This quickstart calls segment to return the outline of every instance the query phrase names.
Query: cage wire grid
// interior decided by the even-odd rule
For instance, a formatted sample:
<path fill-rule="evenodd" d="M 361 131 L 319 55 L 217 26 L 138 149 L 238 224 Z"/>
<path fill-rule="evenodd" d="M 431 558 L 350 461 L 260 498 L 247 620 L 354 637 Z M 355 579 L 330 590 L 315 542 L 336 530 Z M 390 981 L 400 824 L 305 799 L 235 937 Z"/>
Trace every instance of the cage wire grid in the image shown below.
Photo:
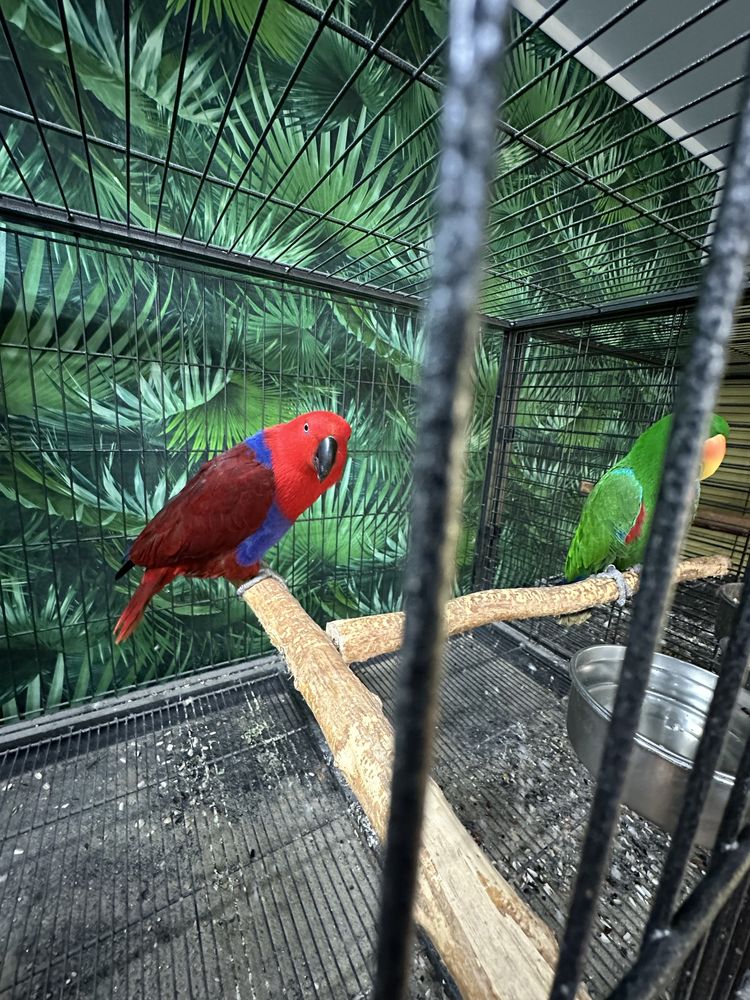
<path fill-rule="evenodd" d="M 172 43 L 178 60 L 169 107 L 156 126 L 146 130 L 138 103 L 149 97 L 140 50 L 145 28 L 138 7 L 107 5 L 95 18 L 63 2 L 45 8 L 47 38 L 58 41 L 66 57 L 55 70 L 66 99 L 51 103 L 44 81 L 29 71 L 41 43 L 28 40 L 14 4 L 0 12 L 8 89 L 0 114 L 6 167 L 1 206 L 5 215 L 34 224 L 42 217 L 113 239 L 147 239 L 195 253 L 212 250 L 281 277 L 286 267 L 307 276 L 361 286 L 360 293 L 382 289 L 415 302 L 426 287 L 436 163 L 444 20 L 436 24 L 411 0 L 376 7 L 275 2 L 260 4 L 230 35 L 194 0 L 173 5 Z M 654 0 L 600 7 L 570 52 L 556 46 L 554 28 L 570 9 L 579 16 L 579 1 L 540 9 L 535 21 L 514 12 L 504 82 L 505 97 L 491 207 L 482 309 L 499 321 L 561 309 L 590 306 L 636 293 L 692 288 L 698 280 L 716 197 L 720 191 L 747 38 L 739 0 L 692 3 L 659 32 L 648 31 Z M 108 87 L 109 108 L 85 76 L 100 44 L 122 38 L 121 79 Z M 634 31 L 639 40 L 596 78 L 579 59 Z M 629 75 L 649 80 L 627 100 L 609 86 Z M 293 41 L 282 60 L 273 32 L 283 14 Z M 221 81 L 210 73 L 216 58 L 206 55 L 222 38 Z M 330 78 L 323 93 L 311 95 L 323 63 Z M 196 80 L 211 80 L 207 96 L 198 96 Z M 321 164 L 313 176 L 305 168 L 309 159 Z M 342 63 L 331 77 L 330 56 Z M 639 113 L 649 100 L 650 119 Z"/>
<path fill-rule="evenodd" d="M 0 5 L 0 63 L 7 86 L 0 105 L 0 214 L 3 219 L 0 373 L 3 389 L 2 489 L 15 500 L 2 524 L 0 598 L 6 642 L 20 635 L 23 662 L 32 668 L 0 693 L 5 719 L 47 710 L 265 651 L 239 605 L 198 584 L 171 594 L 153 612 L 141 661 L 112 662 L 110 627 L 123 593 L 101 593 L 98 605 L 75 607 L 75 583 L 92 594 L 82 550 L 98 550 L 112 566 L 147 511 L 205 457 L 283 409 L 286 392 L 351 408 L 368 425 L 367 446 L 354 452 L 348 486 L 297 527 L 280 559 L 291 586 L 320 620 L 355 612 L 389 610 L 397 605 L 409 485 L 402 461 L 413 443 L 414 383 L 421 347 L 418 310 L 428 286 L 445 29 L 416 3 L 313 6 L 305 0 L 262 0 L 244 20 L 213 21 L 203 0 L 175 0 L 168 29 L 159 38 L 143 7 L 105 2 L 93 13 L 64 0 L 36 3 L 45 30 L 35 37 L 21 14 L 30 4 L 5 0 Z M 559 24 L 581 15 L 576 0 L 520 4 L 511 22 L 481 305 L 484 315 L 457 585 L 489 586 L 553 577 L 586 480 L 596 478 L 646 424 L 669 408 L 720 195 L 750 26 L 741 0 L 692 3 L 661 18 L 655 0 L 598 5 L 573 45 L 559 47 Z M 715 670 L 710 587 L 682 592 L 665 641 Z M 581 633 L 545 622 L 523 628 L 545 657 L 602 636 L 625 638 L 629 615 L 596 613 Z M 731 357 L 725 386 L 736 372 L 734 463 L 741 467 L 750 444 L 746 404 L 747 356 L 739 346 Z M 229 931 L 235 968 L 228 968 L 211 938 L 195 941 L 202 973 L 230 988 L 248 945 Z M 708 486 L 713 505 L 747 515 L 748 485 L 735 476 Z M 216 891 L 204 855 L 183 901 L 188 923 Z M 200 992 L 170 944 L 158 994 Z M 326 951 L 315 960 L 334 996 L 342 970 L 328 964 L 342 926 L 322 915 Z M 170 51 L 172 74 L 155 89 L 141 55 L 146 41 Z M 64 947 L 25 991 L 44 990 L 71 958 Z M 740 571 L 747 560 L 747 534 L 720 535 Z M 607 44 L 631 28 L 638 41 L 607 62 Z M 295 953 L 295 943 L 283 928 L 264 954 Z M 314 911 L 274 889 L 300 922 Z M 143 934 L 143 902 L 134 902 L 133 932 Z M 531 528 L 525 565 L 518 539 L 521 525 Z M 702 540 L 694 528 L 690 545 L 716 547 L 716 532 Z M 286 47 L 273 32 L 281 15 L 289 27 Z M 40 576 L 50 584 L 47 593 L 24 594 Z M 217 626 L 192 632 L 183 626 L 191 617 Z M 95 74 L 105 50 L 117 72 Z M 41 74 L 32 70 L 53 47 L 57 55 Z M 298 971 L 288 970 L 291 990 L 306 991 Z M 173 725 L 172 709 L 162 708 L 154 725 Z M 59 930 L 64 909 L 58 902 L 50 926 Z M 358 949 L 351 985 L 362 986 Z M 120 364 L 134 376 L 123 394 Z M 324 66 L 327 87 L 315 93 Z"/>
<path fill-rule="evenodd" d="M 3 793 L 0 910 L 5 945 L 0 977 L 0 997 L 95 996 L 191 997 L 366 996 L 377 900 L 378 868 L 372 831 L 333 773 L 329 754 L 301 698 L 280 674 L 274 658 L 251 670 L 216 675 L 210 684 L 183 682 L 179 697 L 167 689 L 125 714 L 114 709 L 93 723 L 84 712 L 73 731 L 62 728 L 0 752 Z M 451 997 L 422 944 L 417 949 L 411 996 Z"/>
<path fill-rule="evenodd" d="M 65 661 L 75 654 L 77 638 L 61 607 L 73 579 L 85 593 L 102 556 L 115 568 L 139 523 L 154 513 L 200 462 L 245 436 L 246 429 L 289 417 L 295 409 L 335 404 L 369 433 L 352 450 L 349 474 L 333 498 L 326 496 L 292 531 L 273 558 L 322 623 L 346 608 L 347 584 L 370 596 L 372 610 L 381 610 L 397 587 L 404 538 L 398 538 L 407 493 L 409 433 L 388 421 L 388 412 L 410 413 L 417 359 L 397 370 L 366 349 L 365 338 L 347 338 L 339 319 L 361 308 L 356 303 L 313 291 L 306 294 L 244 278 L 208 273 L 154 259 L 137 261 L 111 251 L 14 233 L 7 254 L 21 308 L 13 317 L 0 359 L 8 418 L 5 439 L 10 484 L 24 501 L 38 487 L 54 498 L 69 492 L 76 497 L 68 530 L 61 538 L 53 499 L 45 514 L 18 502 L 5 528 L 2 552 L 9 568 L 4 584 L 12 607 L 14 571 L 31 586 L 35 575 L 43 577 L 57 606 L 41 622 L 32 601 L 27 628 L 11 630 L 22 645 L 58 648 Z M 185 644 L 169 651 L 172 670 L 180 654 L 187 670 L 259 653 L 266 647 L 242 606 L 214 585 L 197 585 L 166 596 L 155 608 L 153 642 L 164 642 L 164 616 L 177 616 L 188 628 Z M 80 621 L 88 648 L 106 644 L 101 656 L 113 657 L 110 626 L 129 588 L 117 588 Z M 39 269 L 50 286 L 58 289 L 71 269 L 80 281 L 51 302 L 55 318 L 44 339 L 37 334 L 49 316 L 26 301 L 30 277 L 39 282 Z M 417 341 L 416 319 L 396 308 L 376 318 L 380 328 Z M 67 684 L 68 701 L 100 694 L 108 682 L 115 691 L 150 677 L 113 675 L 74 692 Z M 195 648 L 188 622 L 205 614 L 220 629 Z M 14 402 L 25 393 L 29 406 L 14 414 Z M 96 314 L 86 316 L 86 302 L 98 298 Z M 478 413 L 490 411 L 488 399 L 478 399 Z M 158 678 L 171 669 L 168 662 L 155 671 Z M 481 462 L 477 442 L 474 457 L 479 477 Z M 106 396 L 112 403 L 107 409 L 96 400 Z M 94 334 L 80 338 L 82 324 Z"/>

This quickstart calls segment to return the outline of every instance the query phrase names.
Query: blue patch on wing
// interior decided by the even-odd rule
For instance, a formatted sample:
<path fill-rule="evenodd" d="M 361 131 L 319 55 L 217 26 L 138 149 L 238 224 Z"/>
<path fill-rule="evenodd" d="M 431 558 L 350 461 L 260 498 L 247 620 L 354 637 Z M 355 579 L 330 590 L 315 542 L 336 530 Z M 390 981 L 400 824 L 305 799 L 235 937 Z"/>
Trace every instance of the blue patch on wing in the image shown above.
<path fill-rule="evenodd" d="M 254 453 L 259 463 L 272 470 L 272 461 L 271 454 L 266 441 L 264 431 L 261 430 L 251 437 L 247 438 L 245 442 Z"/>
<path fill-rule="evenodd" d="M 268 550 L 275 545 L 291 526 L 292 522 L 283 515 L 274 502 L 271 506 L 262 525 L 257 531 L 241 542 L 235 551 L 235 556 L 239 565 L 248 566 L 260 561 Z"/>

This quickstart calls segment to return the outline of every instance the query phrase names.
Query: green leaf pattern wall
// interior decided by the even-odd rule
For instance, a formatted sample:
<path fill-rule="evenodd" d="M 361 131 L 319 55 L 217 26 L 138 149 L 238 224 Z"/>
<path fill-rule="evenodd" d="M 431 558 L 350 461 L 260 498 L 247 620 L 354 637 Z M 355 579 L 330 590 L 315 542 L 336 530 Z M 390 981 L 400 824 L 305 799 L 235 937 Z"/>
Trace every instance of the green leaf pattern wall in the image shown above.
<path fill-rule="evenodd" d="M 265 425 L 318 405 L 338 409 L 354 426 L 352 458 L 340 488 L 317 504 L 272 555 L 272 561 L 318 620 L 397 607 L 408 531 L 408 502 L 421 338 L 418 314 L 147 255 L 10 227 L 0 230 L 0 625 L 2 717 L 28 715 L 177 673 L 260 654 L 267 646 L 248 613 L 223 582 L 179 581 L 154 600 L 135 639 L 115 650 L 110 633 L 134 583 L 112 579 L 127 543 L 205 458 Z M 335 32 L 323 32 L 280 115 L 273 110 L 316 24 L 279 0 L 269 0 L 232 111 L 212 148 L 239 59 L 259 8 L 257 0 L 200 0 L 177 114 L 168 184 L 155 158 L 164 157 L 173 116 L 187 3 L 131 3 L 130 127 L 133 155 L 126 159 L 125 57 L 121 3 L 110 0 L 65 0 L 95 182 L 91 183 L 54 0 L 1 0 L 19 54 L 35 71 L 29 82 L 52 158 L 46 156 L 4 40 L 0 40 L 0 67 L 7 86 L 0 115 L 0 192 L 26 197 L 15 161 L 38 202 L 127 223 L 178 236 L 406 291 L 428 274 L 440 96 L 428 87 L 403 88 L 403 73 L 374 58 L 339 101 L 336 94 L 362 59 L 362 50 Z M 488 268 L 505 276 L 483 300 L 484 310 L 513 317 L 690 283 L 699 265 L 694 249 L 602 193 L 596 196 L 527 147 L 506 140 L 499 147 L 488 238 Z M 620 100 L 573 61 L 551 70 L 559 52 L 536 32 L 514 47 L 506 64 L 506 90 L 522 89 L 503 114 L 513 128 L 531 127 L 531 136 L 668 215 L 692 212 L 695 232 L 709 220 L 713 180 L 677 146 L 627 108 L 616 119 L 623 142 L 612 148 L 614 120 L 601 117 Z M 487 334 L 477 356 L 477 386 L 457 587 L 469 586 L 503 338 Z M 531 409 L 520 414 L 526 434 L 547 433 L 552 452 L 520 451 L 514 462 L 518 496 L 527 500 L 546 488 L 560 435 L 611 435 L 617 416 L 573 405 L 552 426 Z M 418 65 L 436 46 L 444 30 L 444 6 L 431 0 L 412 5 L 387 40 L 392 51 Z M 515 561 L 495 576 L 517 584 L 554 570 L 568 524 L 544 529 L 555 536 L 547 560 L 523 541 L 523 517 L 512 512 L 504 534 Z M 392 13 L 394 4 L 341 2 L 335 15 L 347 25 L 374 38 Z M 537 374 L 537 392 L 575 401 L 577 372 L 560 366 Z M 515 17 L 511 30 L 517 38 L 526 23 Z"/>

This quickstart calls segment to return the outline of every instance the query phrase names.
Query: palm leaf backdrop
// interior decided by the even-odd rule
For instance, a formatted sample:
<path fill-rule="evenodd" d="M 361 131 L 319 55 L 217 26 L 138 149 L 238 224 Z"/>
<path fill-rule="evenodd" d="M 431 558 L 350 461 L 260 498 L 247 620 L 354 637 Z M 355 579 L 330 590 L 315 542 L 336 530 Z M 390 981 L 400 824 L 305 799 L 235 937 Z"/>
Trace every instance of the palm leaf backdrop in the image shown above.
<path fill-rule="evenodd" d="M 352 458 L 340 487 L 323 497 L 270 556 L 317 619 L 391 609 L 400 603 L 400 575 L 407 543 L 409 488 L 421 346 L 420 316 L 406 310 L 179 263 L 168 258 L 8 228 L 0 230 L 0 630 L 8 664 L 0 673 L 2 715 L 32 714 L 180 672 L 258 655 L 268 647 L 252 619 L 223 582 L 179 581 L 154 600 L 139 632 L 122 648 L 113 647 L 111 626 L 133 590 L 129 578 L 114 584 L 113 573 L 129 541 L 203 460 L 261 427 L 313 407 L 337 408 L 354 426 Z M 336 95 L 362 59 L 362 51 L 340 34 L 324 33 L 283 110 L 274 110 L 315 23 L 279 0 L 198 0 L 183 85 L 177 71 L 188 4 L 132 4 L 129 29 L 131 162 L 114 146 L 125 143 L 125 43 L 121 6 L 93 0 L 64 0 L 83 108 L 96 182 L 94 191 L 82 149 L 69 135 L 80 127 L 55 0 L 1 0 L 20 54 L 39 69 L 31 83 L 37 113 L 56 127 L 45 130 L 58 178 L 54 177 L 5 47 L 0 49 L 6 104 L 27 114 L 13 120 L 1 113 L 0 190 L 23 197 L 25 180 L 40 202 L 118 220 L 176 235 L 258 253 L 270 260 L 334 270 L 343 277 L 374 282 L 428 272 L 440 96 L 428 87 L 401 88 L 402 77 L 382 61 L 371 59 L 341 100 Z M 689 249 L 614 198 L 596 197 L 522 145 L 503 142 L 498 149 L 488 245 L 507 275 L 482 305 L 495 314 L 510 302 L 519 316 L 559 308 L 558 288 L 569 298 L 619 296 L 669 287 L 697 263 Z M 505 69 L 508 87 L 524 94 L 505 108 L 506 122 L 547 146 L 666 216 L 692 210 L 697 230 L 707 222 L 713 179 L 632 110 L 619 115 L 617 146 L 606 113 L 620 100 L 573 60 L 554 68 L 558 49 L 535 32 L 513 49 Z M 554 568 L 579 501 L 561 472 L 561 449 L 594 444 L 588 476 L 616 452 L 634 405 L 605 416 L 595 400 L 608 370 L 592 371 L 585 399 L 580 392 L 580 368 L 550 362 L 542 341 L 527 349 L 527 393 L 518 412 L 519 448 L 513 463 L 510 511 L 562 494 L 568 514 L 556 531 L 540 522 L 524 539 L 521 517 L 508 516 L 493 579 L 520 584 Z M 456 588 L 470 586 L 502 347 L 500 335 L 487 332 L 478 351 L 475 407 L 470 432 L 466 497 Z M 411 7 L 388 40 L 394 52 L 418 65 L 439 45 L 445 29 L 443 4 L 430 0 Z M 347 26 L 373 38 L 388 20 L 392 4 L 340 3 L 335 14 Z M 262 8 L 257 44 L 244 68 L 231 115 L 217 133 L 241 52 Z M 155 158 L 164 155 L 174 115 L 173 171 L 165 191 Z M 644 377 L 638 398 L 657 415 L 665 397 Z M 611 333 L 612 344 L 628 341 L 626 328 Z M 527 23 L 515 17 L 516 37 Z"/>

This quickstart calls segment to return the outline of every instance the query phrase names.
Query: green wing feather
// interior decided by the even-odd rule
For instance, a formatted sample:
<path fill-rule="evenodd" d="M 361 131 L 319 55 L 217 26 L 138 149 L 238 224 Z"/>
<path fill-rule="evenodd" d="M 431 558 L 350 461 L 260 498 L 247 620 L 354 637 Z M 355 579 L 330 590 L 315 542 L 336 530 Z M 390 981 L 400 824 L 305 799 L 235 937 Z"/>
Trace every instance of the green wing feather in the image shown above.
<path fill-rule="evenodd" d="M 638 517 L 643 499 L 643 487 L 631 468 L 615 467 L 605 474 L 595 486 L 586 501 L 566 558 L 565 573 L 567 580 L 572 581 L 599 572 L 611 564 L 617 565 L 626 553 L 625 539 L 635 524 Z"/>

